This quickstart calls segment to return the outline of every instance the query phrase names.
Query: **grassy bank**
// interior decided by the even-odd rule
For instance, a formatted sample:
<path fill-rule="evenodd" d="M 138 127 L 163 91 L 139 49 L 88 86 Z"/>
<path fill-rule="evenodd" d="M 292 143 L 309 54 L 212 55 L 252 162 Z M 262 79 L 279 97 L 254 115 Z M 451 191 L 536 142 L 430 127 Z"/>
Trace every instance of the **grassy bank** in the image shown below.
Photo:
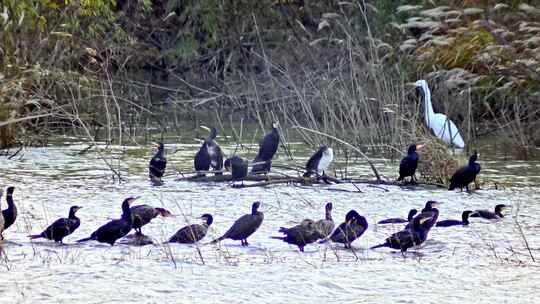
<path fill-rule="evenodd" d="M 410 82 L 420 78 L 427 78 L 432 86 L 435 108 L 448 114 L 463 131 L 466 141 L 473 145 L 478 135 L 507 134 L 511 143 L 526 149 L 535 145 L 537 117 L 535 87 L 529 85 L 525 94 L 519 90 L 508 90 L 503 100 L 497 86 L 508 87 L 504 82 L 489 82 L 497 70 L 484 76 L 476 64 L 463 63 L 477 58 L 478 46 L 468 52 L 469 57 L 459 57 L 460 65 L 449 65 L 451 54 L 441 55 L 442 49 L 434 42 L 437 37 L 454 33 L 451 29 L 430 28 L 425 25 L 444 24 L 454 13 L 436 8 L 445 1 L 419 6 L 404 6 L 388 1 L 347 3 L 335 1 L 305 4 L 301 1 L 252 1 L 219 2 L 211 0 L 179 2 L 116 1 L 64 2 L 23 0 L 3 3 L 2 59 L 0 63 L 0 118 L 5 123 L 0 128 L 0 144 L 4 147 L 16 144 L 41 144 L 52 134 L 69 133 L 116 143 L 134 142 L 148 133 L 166 133 L 194 127 L 200 124 L 215 125 L 223 129 L 228 125 L 257 124 L 264 129 L 273 120 L 280 120 L 284 130 L 299 125 L 343 139 L 364 149 L 392 150 L 388 146 L 401 148 L 413 141 L 430 140 L 422 124 L 419 101 Z M 328 140 L 314 133 L 291 129 L 313 147 Z M 474 25 L 474 20 L 486 15 L 463 13 L 466 8 L 455 8 L 462 13 L 455 26 Z M 472 35 L 469 40 L 448 39 L 460 44 L 449 49 L 461 55 L 460 49 L 476 41 Z M 523 7 L 516 3 L 509 12 L 523 15 Z"/>

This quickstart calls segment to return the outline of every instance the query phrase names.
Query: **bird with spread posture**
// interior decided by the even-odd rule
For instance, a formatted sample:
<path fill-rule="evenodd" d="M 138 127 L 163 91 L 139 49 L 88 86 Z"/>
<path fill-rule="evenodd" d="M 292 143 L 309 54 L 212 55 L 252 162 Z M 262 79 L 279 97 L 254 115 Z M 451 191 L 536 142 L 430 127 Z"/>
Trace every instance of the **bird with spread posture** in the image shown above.
<path fill-rule="evenodd" d="M 264 218 L 263 212 L 257 211 L 261 203 L 259 202 L 254 202 L 252 205 L 252 211 L 250 214 L 246 214 L 237 219 L 229 229 L 224 234 L 224 235 L 212 241 L 211 243 L 215 243 L 225 239 L 240 240 L 242 246 L 248 246 L 247 238 L 253 234 L 260 226 Z"/>
<path fill-rule="evenodd" d="M 355 210 L 351 210 L 346 214 L 345 221 L 339 225 L 329 237 L 321 241 L 321 243 L 331 240 L 331 241 L 344 244 L 345 248 L 351 248 L 351 243 L 362 235 L 366 231 L 368 227 L 368 223 L 365 217 L 358 214 Z"/>
<path fill-rule="evenodd" d="M 124 200 L 122 204 L 122 210 L 123 212 L 121 218 L 113 220 L 102 226 L 92 233 L 90 237 L 78 240 L 77 242 L 84 242 L 90 240 L 95 240 L 103 243 L 107 243 L 113 246 L 116 241 L 121 238 L 128 234 L 131 230 L 133 225 L 133 219 L 130 207 L 130 204 L 138 198 L 130 197 Z"/>
<path fill-rule="evenodd" d="M 389 224 L 404 223 L 411 222 L 416 214 L 417 214 L 417 210 L 415 209 L 410 209 L 409 213 L 408 214 L 407 219 L 401 218 L 390 218 L 383 220 L 380 221 L 376 224 Z"/>
<path fill-rule="evenodd" d="M 435 226 L 437 227 L 441 227 L 460 226 L 465 226 L 469 225 L 469 217 L 473 212 L 474 211 L 467 210 L 462 212 L 462 220 L 452 220 L 454 219 L 438 221 Z"/>
<path fill-rule="evenodd" d="M 430 128 L 435 135 L 446 143 L 452 145 L 454 145 L 458 148 L 463 149 L 465 145 L 464 141 L 455 123 L 444 114 L 434 112 L 431 100 L 431 93 L 426 80 L 419 80 L 415 82 L 415 86 L 420 88 L 423 96 L 424 112 L 426 125 Z"/>
<path fill-rule="evenodd" d="M 277 151 L 280 141 L 280 137 L 277 127 L 278 129 L 279 124 L 275 121 L 272 125 L 272 131 L 263 138 L 259 143 L 259 150 L 257 155 L 253 162 L 254 164 L 251 171 L 252 174 L 265 173 L 270 172 L 271 166 L 271 161 L 273 157 Z"/>
<path fill-rule="evenodd" d="M 468 185 L 474 181 L 479 173 L 481 169 L 480 164 L 476 163 L 477 159 L 479 155 L 476 151 L 471 155 L 469 159 L 468 165 L 460 168 L 454 173 L 450 180 L 449 190 L 453 190 L 457 188 L 463 190 L 464 186 L 468 192 L 469 190 Z"/>
<path fill-rule="evenodd" d="M 247 176 L 248 172 L 248 163 L 240 157 L 238 156 L 233 156 L 227 159 L 226 159 L 224 163 L 224 167 L 226 171 L 230 171 L 233 179 L 233 183 L 235 181 L 242 181 L 242 185 L 245 177 Z"/>
<path fill-rule="evenodd" d="M 420 213 L 415 216 L 415 218 L 424 218 L 428 219 L 423 224 L 423 226 L 429 230 L 430 229 L 435 225 L 438 219 L 439 214 L 439 210 L 437 208 L 440 204 L 439 202 L 433 201 L 427 201 L 424 208 L 422 209 Z M 414 225 L 412 224 L 414 223 L 410 222 L 406 225 L 405 229 L 409 229 Z"/>
<path fill-rule="evenodd" d="M 167 161 L 165 157 L 165 148 L 162 142 L 154 144 L 154 148 L 158 150 L 157 151 L 150 161 L 149 166 L 149 176 L 152 181 L 159 184 L 165 172 Z"/>
<path fill-rule="evenodd" d="M 309 177 L 314 174 L 318 175 L 320 171 L 324 177 L 325 171 L 333 160 L 333 150 L 325 145 L 324 145 L 319 148 L 317 152 L 311 156 L 306 164 L 306 171 L 302 177 Z"/>
<path fill-rule="evenodd" d="M 400 250 L 403 252 L 412 247 L 417 246 L 423 243 L 427 238 L 429 230 L 428 225 L 426 227 L 426 222 L 428 222 L 430 218 L 422 217 L 414 217 L 411 228 L 405 228 L 405 229 L 393 234 L 386 239 L 384 243 L 372 247 L 369 249 L 374 249 L 383 247 L 387 247 Z"/>
<path fill-rule="evenodd" d="M 335 226 L 335 224 L 333 220 L 332 215 L 333 204 L 329 201 L 325 206 L 325 218 L 317 221 L 315 222 L 315 226 L 318 231 L 322 234 L 321 238 L 325 238 L 329 236 L 332 232 Z"/>
<path fill-rule="evenodd" d="M 17 208 L 13 200 L 13 195 L 15 187 L 11 186 L 7 188 L 6 197 L 6 201 L 8 206 L 9 207 L 1 212 L 3 216 L 4 220 L 4 230 L 9 228 L 15 221 L 17 217 Z"/>
<path fill-rule="evenodd" d="M 419 157 L 416 150 L 424 146 L 423 145 L 411 144 L 408 148 L 407 155 L 401 160 L 399 168 L 399 176 L 397 180 L 400 181 L 404 180 L 404 178 L 410 176 L 410 182 L 412 183 L 416 181 L 415 173 L 418 165 Z"/>
<path fill-rule="evenodd" d="M 151 220 L 155 218 L 159 215 L 163 217 L 171 217 L 173 213 L 163 208 L 146 205 L 138 205 L 130 207 L 131 212 L 133 219 L 133 223 L 132 228 L 135 229 L 138 235 L 142 235 L 141 227 L 151 222 Z"/>
<path fill-rule="evenodd" d="M 278 239 L 290 244 L 297 245 L 300 252 L 304 252 L 304 247 L 308 244 L 313 243 L 324 236 L 319 232 L 316 226 L 314 221 L 309 219 L 304 219 L 300 224 L 290 228 L 280 227 L 279 232 L 283 233 L 286 236 L 280 237 L 273 236 L 272 239 Z"/>
<path fill-rule="evenodd" d="M 495 206 L 494 212 L 487 210 L 476 210 L 472 215 L 471 213 L 470 217 L 478 217 L 486 219 L 492 219 L 490 220 L 497 219 L 502 219 L 504 216 L 502 212 L 504 210 L 510 207 L 504 204 L 499 204 Z"/>
<path fill-rule="evenodd" d="M 58 243 L 63 244 L 63 238 L 73 233 L 80 225 L 80 219 L 76 216 L 76 212 L 82 208 L 78 206 L 71 206 L 69 212 L 68 218 L 60 218 L 47 227 L 44 231 L 39 234 L 35 235 L 29 235 L 30 239 L 47 238 L 45 239 L 53 240 Z"/>
<path fill-rule="evenodd" d="M 222 175 L 223 163 L 223 153 L 220 147 L 215 140 L 217 136 L 217 129 L 213 127 L 211 128 L 209 138 L 203 140 L 202 146 L 196 154 L 194 160 L 194 166 L 196 171 L 209 171 L 210 167 L 215 171 L 216 171 L 215 175 Z M 202 172 L 199 176 L 206 176 Z M 207 129 L 206 127 L 203 128 Z"/>
<path fill-rule="evenodd" d="M 206 236 L 209 226 L 213 223 L 213 219 L 212 215 L 208 214 L 203 214 L 201 217 L 204 223 L 200 224 L 192 224 L 184 227 L 178 230 L 169 240 L 169 242 L 173 242 L 187 244 L 192 244 L 198 242 Z"/>

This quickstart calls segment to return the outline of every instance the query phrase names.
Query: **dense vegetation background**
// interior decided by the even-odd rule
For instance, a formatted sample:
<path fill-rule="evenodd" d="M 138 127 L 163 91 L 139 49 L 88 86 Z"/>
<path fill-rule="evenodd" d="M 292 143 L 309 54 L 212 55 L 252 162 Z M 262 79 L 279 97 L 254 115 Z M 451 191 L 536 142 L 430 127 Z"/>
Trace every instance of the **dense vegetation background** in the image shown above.
<path fill-rule="evenodd" d="M 420 122 L 422 115 L 412 82 L 421 78 L 427 79 L 432 89 L 435 109 L 446 113 L 458 124 L 467 142 L 495 134 L 524 151 L 540 143 L 540 7 L 535 1 L 443 0 L 419 1 L 373 0 L 369 1 L 237 0 L 4 0 L 0 5 L 0 147 L 22 144 L 40 144 L 52 134 L 67 132 L 123 144 L 149 132 L 165 132 L 193 126 L 205 121 L 218 121 L 221 126 L 242 122 L 269 126 L 270 120 L 277 119 L 287 126 L 301 125 L 343 138 L 357 145 L 375 147 L 382 144 L 401 147 L 427 133 Z M 317 142 L 313 134 L 299 132 L 307 142 Z"/>

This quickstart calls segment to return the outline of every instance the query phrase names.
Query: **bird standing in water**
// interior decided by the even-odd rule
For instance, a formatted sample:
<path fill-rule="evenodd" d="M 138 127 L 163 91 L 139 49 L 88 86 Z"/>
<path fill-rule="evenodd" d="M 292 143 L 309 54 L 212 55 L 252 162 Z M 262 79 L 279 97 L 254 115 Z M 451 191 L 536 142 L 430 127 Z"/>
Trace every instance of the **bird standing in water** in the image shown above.
<path fill-rule="evenodd" d="M 355 210 L 351 210 L 346 214 L 345 221 L 339 225 L 329 237 L 321 241 L 321 243 L 328 241 L 328 239 L 334 242 L 340 243 L 344 244 L 345 248 L 351 248 L 351 243 L 356 239 L 360 237 L 366 231 L 368 227 L 368 223 L 365 217 L 358 214 Z"/>
<path fill-rule="evenodd" d="M 333 220 L 332 215 L 333 204 L 330 202 L 325 205 L 325 218 L 317 221 L 316 223 L 315 221 L 315 226 L 322 236 L 321 238 L 325 238 L 329 236 L 332 232 L 335 226 L 335 224 Z"/>
<path fill-rule="evenodd" d="M 59 218 L 45 229 L 42 233 L 35 235 L 29 235 L 30 239 L 47 238 L 45 239 L 53 240 L 58 243 L 63 244 L 63 238 L 73 233 L 80 225 L 80 219 L 76 216 L 76 212 L 82 208 L 82 207 L 77 206 L 70 207 L 68 218 Z"/>
<path fill-rule="evenodd" d="M 13 195 L 15 187 L 11 186 L 7 188 L 6 197 L 6 201 L 8 206 L 9 207 L 1 212 L 3 216 L 4 220 L 4 230 L 9 228 L 15 221 L 17 217 L 17 208 L 13 200 Z"/>
<path fill-rule="evenodd" d="M 254 164 L 251 171 L 252 174 L 265 173 L 270 172 L 271 166 L 271 161 L 273 157 L 277 151 L 280 141 L 280 137 L 277 127 L 278 129 L 279 124 L 275 121 L 272 125 L 272 131 L 266 135 L 259 143 L 259 150 L 257 155 L 253 162 Z"/>
<path fill-rule="evenodd" d="M 230 171 L 233 179 L 233 183 L 235 181 L 242 181 L 242 185 L 245 177 L 247 176 L 248 172 L 248 163 L 240 157 L 238 156 L 233 156 L 227 159 L 226 159 L 224 163 L 224 167 L 226 171 Z"/>
<path fill-rule="evenodd" d="M 95 240 L 103 243 L 107 243 L 113 246 L 116 241 L 121 238 L 128 234 L 131 230 L 133 225 L 133 219 L 130 207 L 130 204 L 138 198 L 130 197 L 124 200 L 122 204 L 122 209 L 123 213 L 121 218 L 113 220 L 102 226 L 92 233 L 90 237 L 78 240 L 77 242 L 84 242 L 90 240 Z"/>
<path fill-rule="evenodd" d="M 476 210 L 472 215 L 471 213 L 470 217 L 478 217 L 486 219 L 492 219 L 490 220 L 497 219 L 502 219 L 504 216 L 502 212 L 504 210 L 508 208 L 508 206 L 504 204 L 499 204 L 495 206 L 494 211 L 494 212 L 487 210 Z"/>
<path fill-rule="evenodd" d="M 270 238 L 282 240 L 287 243 L 297 245 L 300 252 L 304 252 L 304 247 L 308 244 L 315 242 L 324 236 L 319 232 L 316 226 L 314 221 L 309 219 L 305 219 L 300 224 L 290 228 L 286 228 L 282 227 L 278 231 L 286 235 L 282 237 L 276 237 L 274 236 Z"/>
<path fill-rule="evenodd" d="M 369 249 L 374 249 L 383 247 L 387 247 L 400 250 L 403 252 L 412 247 L 417 246 L 423 243 L 427 238 L 429 230 L 429 223 L 426 227 L 426 222 L 428 222 L 430 218 L 420 217 L 415 217 L 410 228 L 406 228 L 403 230 L 393 234 L 386 239 L 384 243 L 372 247 Z"/>
<path fill-rule="evenodd" d="M 415 86 L 421 89 L 423 99 L 425 120 L 426 124 L 436 136 L 448 144 L 454 145 L 462 150 L 465 146 L 464 141 L 457 127 L 452 120 L 451 120 L 444 114 L 434 112 L 431 100 L 431 93 L 426 80 L 419 80 L 415 82 Z"/>
<path fill-rule="evenodd" d="M 198 242 L 206 236 L 209 226 L 213 223 L 213 219 L 212 215 L 208 214 L 204 214 L 200 217 L 203 220 L 203 224 L 194 224 L 186 226 L 178 230 L 169 240 L 169 242 L 173 242 L 187 244 L 192 244 Z"/>
<path fill-rule="evenodd" d="M 437 208 L 440 204 L 439 202 L 433 201 L 427 201 L 424 208 L 422 210 L 419 214 L 414 217 L 417 218 L 424 218 L 428 219 L 423 223 L 423 227 L 427 228 L 428 230 L 432 228 L 436 223 L 439 215 L 439 211 Z M 414 223 L 410 222 L 406 225 L 405 229 L 410 229 Z"/>
<path fill-rule="evenodd" d="M 209 171 L 210 167 L 215 171 L 216 171 L 215 175 L 222 175 L 223 163 L 223 153 L 220 147 L 215 140 L 217 136 L 217 129 L 213 127 L 211 128 L 209 138 L 203 140 L 202 146 L 196 154 L 194 160 L 194 165 L 195 171 Z M 199 176 L 206 176 L 202 172 Z M 203 128 L 207 129 L 206 127 Z"/>
<path fill-rule="evenodd" d="M 165 148 L 162 142 L 154 144 L 154 148 L 157 149 L 156 153 L 150 161 L 149 166 L 149 176 L 152 182 L 156 184 L 162 184 L 162 178 L 165 172 L 167 161 L 165 157 Z"/>
<path fill-rule="evenodd" d="M 333 150 L 325 145 L 322 145 L 318 150 L 318 151 L 311 156 L 306 164 L 306 171 L 302 177 L 309 177 L 314 174 L 318 175 L 320 171 L 324 177 L 325 175 L 325 171 L 333 160 Z"/>
<path fill-rule="evenodd" d="M 138 235 L 142 235 L 141 227 L 151 222 L 151 220 L 155 218 L 159 215 L 163 217 L 171 217 L 173 213 L 163 208 L 146 205 L 139 205 L 130 207 L 133 219 L 133 223 L 132 228 L 135 229 Z"/>
<path fill-rule="evenodd" d="M 446 220 L 438 221 L 435 226 L 437 227 L 441 227 L 460 226 L 465 226 L 469 225 L 469 216 L 474 213 L 472 212 L 474 211 L 467 210 L 462 212 L 462 219 L 461 221 L 457 220 Z"/>
<path fill-rule="evenodd" d="M 416 182 L 415 173 L 418 165 L 419 157 L 416 151 L 424 145 L 411 144 L 408 148 L 407 155 L 401 160 L 399 168 L 399 174 L 398 181 L 402 181 L 406 177 L 410 176 L 410 183 Z"/>
<path fill-rule="evenodd" d="M 468 185 L 474 181 L 479 173 L 481 169 L 480 164 L 476 163 L 477 159 L 479 155 L 476 150 L 470 157 L 469 160 L 468 165 L 460 168 L 454 173 L 450 180 L 450 185 L 448 190 L 453 190 L 459 187 L 463 191 L 464 186 L 468 192 L 469 190 Z"/>
<path fill-rule="evenodd" d="M 407 219 L 401 218 L 391 218 L 379 221 L 377 224 L 388 224 L 403 223 L 412 222 L 412 221 L 414 217 L 417 213 L 417 210 L 415 209 L 410 209 Z"/>
<path fill-rule="evenodd" d="M 212 241 L 211 243 L 215 243 L 225 239 L 240 240 L 242 246 L 248 246 L 247 238 L 255 232 L 259 228 L 262 223 L 264 216 L 262 212 L 258 211 L 261 203 L 259 202 L 254 202 L 252 205 L 252 210 L 250 214 L 246 214 L 237 219 L 229 229 L 224 235 Z"/>
<path fill-rule="evenodd" d="M 0 212 L 0 240 L 4 240 L 4 238 L 3 234 L 5 223 L 4 217 L 2 212 Z M 0 189 L 0 200 L 4 191 Z M 0 211 L 1 209 L 1 199 L 0 201 Z"/>

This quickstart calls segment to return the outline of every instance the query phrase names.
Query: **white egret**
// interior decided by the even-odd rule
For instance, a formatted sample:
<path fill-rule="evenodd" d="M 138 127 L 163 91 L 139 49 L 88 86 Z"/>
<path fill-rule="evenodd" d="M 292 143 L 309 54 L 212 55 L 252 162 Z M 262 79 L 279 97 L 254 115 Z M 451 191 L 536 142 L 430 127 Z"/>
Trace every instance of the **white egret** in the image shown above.
<path fill-rule="evenodd" d="M 465 147 L 464 141 L 458 129 L 452 120 L 449 119 L 445 114 L 439 113 L 434 113 L 431 100 L 431 93 L 426 80 L 419 80 L 415 82 L 416 86 L 421 88 L 423 92 L 423 97 L 425 120 L 426 124 L 433 132 L 436 136 L 448 144 L 453 145 L 461 149 Z"/>

